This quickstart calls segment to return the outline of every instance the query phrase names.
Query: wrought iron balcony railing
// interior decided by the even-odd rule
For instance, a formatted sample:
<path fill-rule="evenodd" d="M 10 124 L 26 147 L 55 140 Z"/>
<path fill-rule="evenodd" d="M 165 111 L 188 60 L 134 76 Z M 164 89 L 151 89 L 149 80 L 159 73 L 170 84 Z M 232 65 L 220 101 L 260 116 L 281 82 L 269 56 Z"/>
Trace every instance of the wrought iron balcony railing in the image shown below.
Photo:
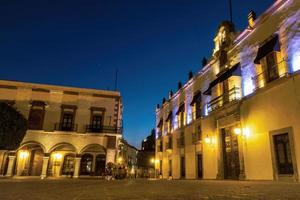
<path fill-rule="evenodd" d="M 78 125 L 73 123 L 55 123 L 54 130 L 57 131 L 65 131 L 76 132 L 78 127 Z"/>
<path fill-rule="evenodd" d="M 274 65 L 275 66 L 268 67 L 260 73 L 253 77 L 252 78 L 253 84 L 254 82 L 255 89 L 258 89 L 264 87 L 266 84 L 282 77 L 284 77 L 288 75 L 287 65 L 285 59 L 283 59 L 283 60 Z"/>
<path fill-rule="evenodd" d="M 231 89 L 219 96 L 210 101 L 207 105 L 208 112 L 210 112 L 219 108 L 232 101 L 241 99 L 241 92 L 240 88 L 236 87 L 234 87 Z"/>
<path fill-rule="evenodd" d="M 104 126 L 100 125 L 102 126 L 90 124 L 88 125 L 86 125 L 86 132 L 93 133 L 105 133 L 118 134 L 122 134 L 123 130 L 123 128 L 122 127 L 114 126 Z"/>

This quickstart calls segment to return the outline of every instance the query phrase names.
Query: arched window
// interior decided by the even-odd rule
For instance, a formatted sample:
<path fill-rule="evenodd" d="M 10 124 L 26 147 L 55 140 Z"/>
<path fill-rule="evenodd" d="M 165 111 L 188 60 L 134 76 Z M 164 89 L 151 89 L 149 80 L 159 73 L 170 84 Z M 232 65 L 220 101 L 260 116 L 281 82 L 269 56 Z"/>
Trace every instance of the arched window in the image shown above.
<path fill-rule="evenodd" d="M 80 175 L 91 175 L 91 174 L 93 170 L 92 171 L 93 163 L 93 156 L 90 154 L 84 154 L 84 156 L 83 154 L 81 158 L 80 169 Z"/>

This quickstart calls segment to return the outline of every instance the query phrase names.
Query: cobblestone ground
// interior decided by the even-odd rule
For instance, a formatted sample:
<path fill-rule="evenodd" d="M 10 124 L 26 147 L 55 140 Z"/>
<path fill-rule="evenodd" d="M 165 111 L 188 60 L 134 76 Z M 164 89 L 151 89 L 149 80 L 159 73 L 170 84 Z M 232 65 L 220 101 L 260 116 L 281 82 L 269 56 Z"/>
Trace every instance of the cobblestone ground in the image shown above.
<path fill-rule="evenodd" d="M 53 199 L 58 200 L 62 199 L 71 200 L 94 200 L 98 199 L 113 200 L 121 200 L 125 199 L 132 200 L 145 200 L 149 199 L 164 200 L 220 200 L 227 199 L 268 200 L 293 200 L 300 199 L 300 183 L 275 182 L 235 181 L 212 181 L 180 180 L 166 181 L 160 180 L 133 180 L 111 181 L 99 180 L 67 179 L 53 180 L 49 179 L 45 180 L 33 179 L 0 179 L 0 200 L 10 199 L 19 200 L 32 200 L 39 199 L 44 200 Z"/>

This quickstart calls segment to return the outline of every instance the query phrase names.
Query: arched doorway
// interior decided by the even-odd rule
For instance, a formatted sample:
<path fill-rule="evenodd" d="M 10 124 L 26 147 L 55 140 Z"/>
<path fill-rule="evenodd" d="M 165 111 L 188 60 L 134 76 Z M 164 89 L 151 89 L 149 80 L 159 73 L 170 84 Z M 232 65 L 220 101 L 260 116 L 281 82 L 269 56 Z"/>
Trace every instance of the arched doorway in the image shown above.
<path fill-rule="evenodd" d="M 59 143 L 50 149 L 51 155 L 50 153 L 50 158 L 47 175 L 57 177 L 62 175 L 65 176 L 73 176 L 75 165 L 75 161 L 76 149 L 72 144 L 66 143 Z"/>
<path fill-rule="evenodd" d="M 18 150 L 16 166 L 15 171 L 16 175 L 23 176 L 40 176 L 42 172 L 42 168 L 43 162 L 44 151 L 40 144 L 36 143 L 31 143 L 24 145 Z"/>
<path fill-rule="evenodd" d="M 96 176 L 100 176 L 103 175 L 104 171 L 105 172 L 106 159 L 106 155 L 104 154 L 100 154 L 96 156 L 95 167 L 95 174 Z"/>
<path fill-rule="evenodd" d="M 83 154 L 81 158 L 80 169 L 80 175 L 92 175 L 93 167 L 93 155 L 92 155 L 88 153 L 84 154 Z"/>
<path fill-rule="evenodd" d="M 61 173 L 62 175 L 73 176 L 74 172 L 75 162 L 75 155 L 73 154 L 66 154 L 64 157 L 64 159 L 62 168 Z"/>
<path fill-rule="evenodd" d="M 102 145 L 98 144 L 90 144 L 86 146 L 80 151 L 80 152 L 82 156 L 81 158 L 80 175 L 94 175 L 98 176 L 102 175 L 105 171 L 106 157 L 106 150 Z"/>

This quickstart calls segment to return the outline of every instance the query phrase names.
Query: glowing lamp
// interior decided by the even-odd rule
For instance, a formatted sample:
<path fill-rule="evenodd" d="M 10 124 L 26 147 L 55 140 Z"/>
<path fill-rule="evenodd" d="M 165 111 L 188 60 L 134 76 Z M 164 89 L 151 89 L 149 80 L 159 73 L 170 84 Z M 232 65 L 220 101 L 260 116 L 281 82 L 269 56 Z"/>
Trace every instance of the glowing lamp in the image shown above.
<path fill-rule="evenodd" d="M 120 157 L 117 159 L 118 163 L 120 163 L 124 160 L 122 159 L 124 158 Z"/>
<path fill-rule="evenodd" d="M 56 160 L 60 160 L 62 158 L 62 154 L 60 153 L 56 153 L 55 152 L 54 157 Z"/>
<path fill-rule="evenodd" d="M 153 157 L 150 161 L 151 163 L 155 163 L 155 159 Z"/>
<path fill-rule="evenodd" d="M 209 136 L 207 135 L 204 141 L 205 141 L 206 144 L 210 144 L 211 142 L 211 138 L 207 137 Z"/>
<path fill-rule="evenodd" d="M 243 130 L 243 134 L 247 139 L 250 135 L 250 129 L 248 128 L 244 128 Z"/>
<path fill-rule="evenodd" d="M 27 158 L 29 156 L 29 152 L 27 151 L 21 151 L 20 154 L 20 158 L 23 159 Z"/>
<path fill-rule="evenodd" d="M 233 134 L 240 135 L 242 131 L 241 130 L 240 128 L 234 128 L 233 132 L 235 133 Z"/>

